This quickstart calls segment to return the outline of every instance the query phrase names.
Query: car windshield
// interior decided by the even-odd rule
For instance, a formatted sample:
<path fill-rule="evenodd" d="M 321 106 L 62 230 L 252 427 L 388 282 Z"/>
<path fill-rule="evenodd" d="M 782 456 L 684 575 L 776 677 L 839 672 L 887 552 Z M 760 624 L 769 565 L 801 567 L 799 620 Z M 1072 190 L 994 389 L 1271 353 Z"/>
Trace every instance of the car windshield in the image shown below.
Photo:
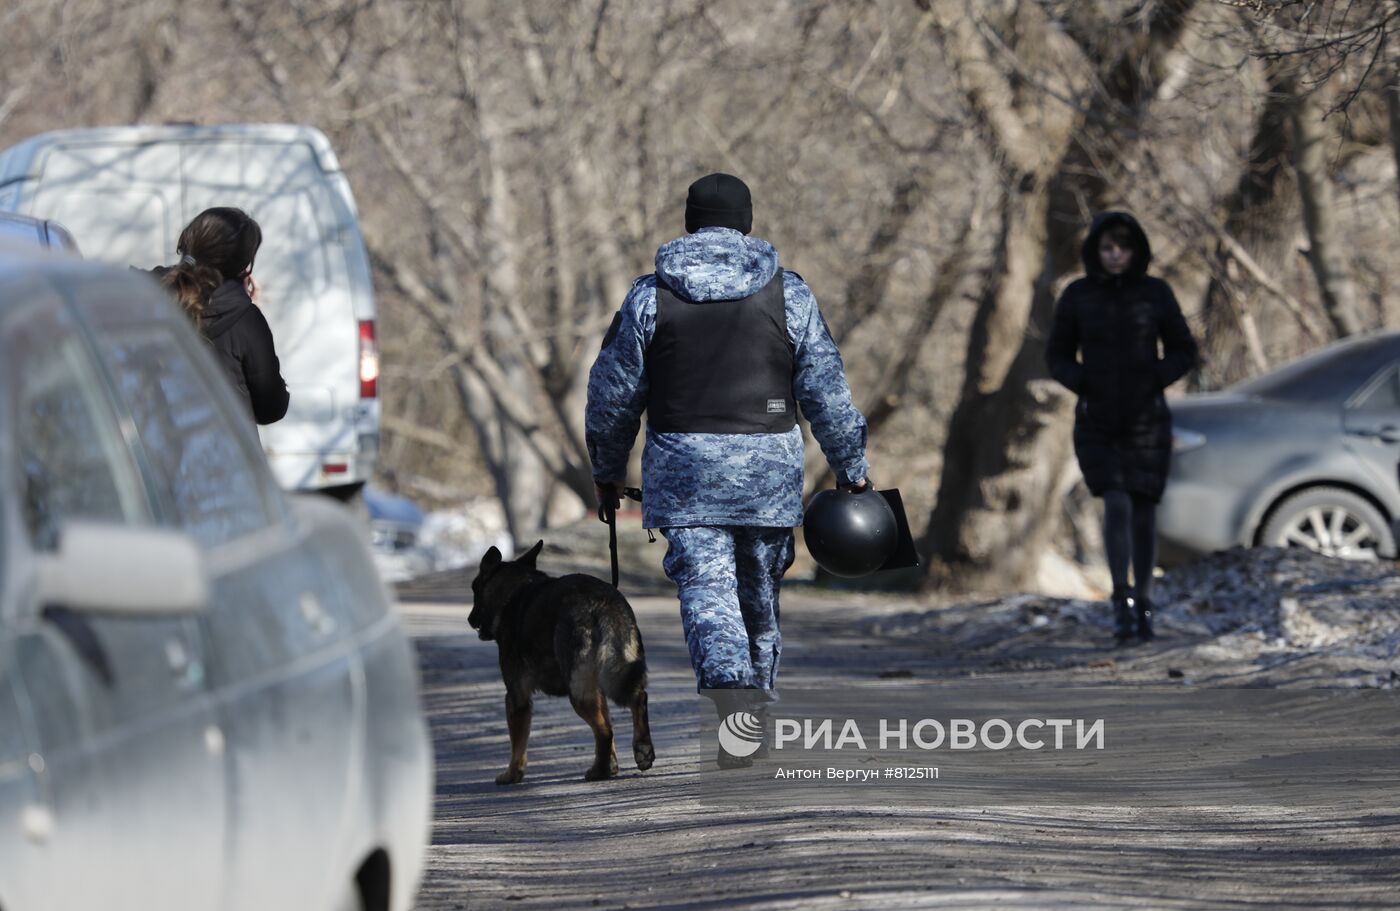
<path fill-rule="evenodd" d="M 1231 392 L 1254 397 L 1305 402 L 1343 402 L 1384 367 L 1400 358 L 1400 334 L 1392 333 L 1338 342 L 1270 372 L 1244 381 L 1229 388 Z"/>

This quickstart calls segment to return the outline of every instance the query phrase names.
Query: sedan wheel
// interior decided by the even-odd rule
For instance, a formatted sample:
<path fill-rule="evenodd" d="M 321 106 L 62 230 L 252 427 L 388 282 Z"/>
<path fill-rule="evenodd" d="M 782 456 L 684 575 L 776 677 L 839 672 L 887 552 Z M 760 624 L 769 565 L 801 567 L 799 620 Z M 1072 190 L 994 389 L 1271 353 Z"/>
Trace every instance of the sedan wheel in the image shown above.
<path fill-rule="evenodd" d="M 1369 501 L 1350 491 L 1339 488 L 1321 487 L 1303 491 L 1288 498 L 1277 506 L 1261 534 L 1261 544 L 1282 547 L 1303 547 L 1330 557 L 1357 560 L 1373 560 L 1395 554 L 1395 541 L 1391 527 L 1384 517 Z"/>

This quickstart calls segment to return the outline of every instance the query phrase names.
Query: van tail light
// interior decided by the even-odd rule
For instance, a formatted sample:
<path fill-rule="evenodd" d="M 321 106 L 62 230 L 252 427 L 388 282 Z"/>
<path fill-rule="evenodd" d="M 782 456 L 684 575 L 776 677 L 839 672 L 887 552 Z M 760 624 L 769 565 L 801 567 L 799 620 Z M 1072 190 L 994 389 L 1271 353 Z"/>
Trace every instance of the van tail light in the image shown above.
<path fill-rule="evenodd" d="M 375 322 L 371 320 L 362 320 L 358 322 L 359 332 L 359 366 L 360 398 L 365 399 L 377 398 L 377 387 L 380 371 L 379 358 L 375 330 Z"/>

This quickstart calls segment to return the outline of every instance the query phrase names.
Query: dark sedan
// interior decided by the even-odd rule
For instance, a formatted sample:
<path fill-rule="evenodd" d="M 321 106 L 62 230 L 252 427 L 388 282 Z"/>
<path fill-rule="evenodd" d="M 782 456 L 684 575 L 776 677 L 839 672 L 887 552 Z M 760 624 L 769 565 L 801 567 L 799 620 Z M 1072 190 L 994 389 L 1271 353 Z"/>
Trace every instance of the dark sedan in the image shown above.
<path fill-rule="evenodd" d="M 1220 393 L 1187 396 L 1172 403 L 1175 430 L 1174 455 L 1169 483 L 1159 514 L 1162 561 L 1168 564 L 1199 554 L 1240 545 L 1300 546 L 1349 560 L 1396 557 L 1396 519 L 1400 514 L 1400 334 L 1392 331 L 1346 340 Z"/>

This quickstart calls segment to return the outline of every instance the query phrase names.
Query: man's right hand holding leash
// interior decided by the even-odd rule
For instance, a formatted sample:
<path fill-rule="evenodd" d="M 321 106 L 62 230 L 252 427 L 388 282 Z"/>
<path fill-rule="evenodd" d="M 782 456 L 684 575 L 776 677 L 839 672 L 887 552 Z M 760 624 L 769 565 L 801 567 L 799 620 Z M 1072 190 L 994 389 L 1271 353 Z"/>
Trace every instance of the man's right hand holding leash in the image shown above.
<path fill-rule="evenodd" d="M 595 496 L 600 509 L 600 521 L 606 521 L 606 509 L 610 507 L 614 511 L 619 507 L 624 493 L 625 481 L 600 481 L 595 479 Z"/>

